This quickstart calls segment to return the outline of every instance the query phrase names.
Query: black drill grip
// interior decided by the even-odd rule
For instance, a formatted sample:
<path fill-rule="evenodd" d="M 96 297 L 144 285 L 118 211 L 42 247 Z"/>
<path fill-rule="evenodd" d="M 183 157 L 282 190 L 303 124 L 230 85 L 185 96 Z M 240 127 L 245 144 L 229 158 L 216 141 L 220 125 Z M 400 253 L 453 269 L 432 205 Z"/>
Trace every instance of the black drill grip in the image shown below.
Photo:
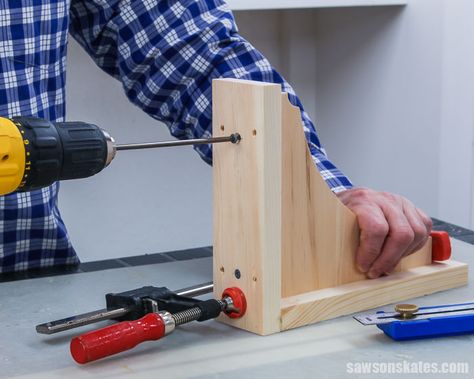
<path fill-rule="evenodd" d="M 25 148 L 26 160 L 24 177 L 19 191 L 28 191 L 45 187 L 50 185 L 57 181 L 70 179 L 85 178 L 93 175 L 99 172 L 106 166 L 108 150 L 106 136 L 96 125 L 79 122 L 52 123 L 43 119 L 32 117 L 16 117 L 11 120 L 17 125 L 25 142 Z"/>
<path fill-rule="evenodd" d="M 64 122 L 55 124 L 58 133 L 60 137 L 63 149 L 63 160 L 59 180 L 73 179 L 90 177 L 98 173 L 106 166 L 107 154 L 107 142 L 102 131 L 95 125 L 82 122 Z"/>

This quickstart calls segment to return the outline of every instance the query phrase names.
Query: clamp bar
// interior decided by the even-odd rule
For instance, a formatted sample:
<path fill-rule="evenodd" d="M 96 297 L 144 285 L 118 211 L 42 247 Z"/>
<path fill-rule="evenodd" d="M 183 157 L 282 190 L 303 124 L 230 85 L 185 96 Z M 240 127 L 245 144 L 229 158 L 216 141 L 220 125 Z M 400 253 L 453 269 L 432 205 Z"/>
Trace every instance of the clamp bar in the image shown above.
<path fill-rule="evenodd" d="M 105 320 L 115 319 L 126 315 L 130 310 L 124 307 L 111 309 L 106 308 L 99 310 L 85 313 L 58 320 L 53 321 L 41 324 L 36 326 L 37 333 L 44 334 L 53 334 Z M 188 287 L 175 291 L 177 295 L 181 296 L 194 297 L 200 296 L 209 293 L 213 291 L 213 282 L 207 282 L 194 286 Z"/>

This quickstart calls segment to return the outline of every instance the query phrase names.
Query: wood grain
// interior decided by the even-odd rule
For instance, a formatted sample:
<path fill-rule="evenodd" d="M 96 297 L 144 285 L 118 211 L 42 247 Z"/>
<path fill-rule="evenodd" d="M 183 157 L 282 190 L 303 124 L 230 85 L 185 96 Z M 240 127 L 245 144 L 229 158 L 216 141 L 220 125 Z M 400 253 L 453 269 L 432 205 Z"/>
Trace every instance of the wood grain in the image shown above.
<path fill-rule="evenodd" d="M 282 330 L 289 329 L 357 312 L 416 297 L 466 285 L 468 280 L 468 265 L 454 261 L 449 261 L 444 263 L 435 263 L 410 269 L 388 276 L 372 280 L 365 280 L 330 288 L 324 289 L 282 299 Z"/>
<path fill-rule="evenodd" d="M 267 334 L 279 331 L 281 288 L 281 100 L 280 85 L 226 79 L 213 81 L 213 135 L 217 137 L 239 132 L 243 140 L 237 145 L 227 144 L 217 144 L 213 146 L 214 222 L 214 284 L 216 297 L 220 297 L 223 290 L 228 287 L 237 286 L 243 290 L 248 300 L 247 314 L 241 319 L 230 319 L 223 315 L 221 320 L 235 326 L 260 334 Z M 241 276 L 238 280 L 234 272 L 238 269 Z"/>
<path fill-rule="evenodd" d="M 431 239 L 416 253 L 403 259 L 391 276 L 370 281 L 355 267 L 355 258 L 359 240 L 359 231 L 356 217 L 331 191 L 313 162 L 304 133 L 299 109 L 290 104 L 286 94 L 281 94 L 280 85 L 231 79 L 213 80 L 213 135 L 217 137 L 239 132 L 243 140 L 238 144 L 214 144 L 213 149 L 214 263 L 213 272 L 215 297 L 220 297 L 224 288 L 236 286 L 244 291 L 248 302 L 247 314 L 240 319 L 219 318 L 223 322 L 256 333 L 264 335 L 413 297 L 463 285 L 467 283 L 467 265 L 455 262 L 431 263 Z"/>
<path fill-rule="evenodd" d="M 327 288 L 365 279 L 365 275 L 358 271 L 355 265 L 356 252 L 359 241 L 359 230 L 355 216 L 331 191 L 315 166 L 305 138 L 299 109 L 290 104 L 286 94 L 282 94 L 283 149 L 282 176 L 282 298 L 319 289 Z M 394 272 L 406 268 L 415 267 L 431 263 L 431 242 L 429 241 L 422 249 L 403 260 Z"/>

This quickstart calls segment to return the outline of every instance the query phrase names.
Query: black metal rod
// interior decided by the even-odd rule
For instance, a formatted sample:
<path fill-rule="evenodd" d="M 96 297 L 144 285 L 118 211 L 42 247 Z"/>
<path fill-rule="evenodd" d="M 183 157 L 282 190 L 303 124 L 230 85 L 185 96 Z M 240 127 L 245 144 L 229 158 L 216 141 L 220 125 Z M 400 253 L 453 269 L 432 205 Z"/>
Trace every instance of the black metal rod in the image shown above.
<path fill-rule="evenodd" d="M 235 133 L 225 137 L 218 137 L 199 139 L 178 140 L 174 141 L 164 141 L 144 143 L 122 144 L 116 145 L 116 151 L 125 150 L 133 150 L 155 148 L 159 148 L 180 146 L 195 145 L 210 144 L 227 142 L 236 143 L 240 142 L 241 136 L 237 133 Z"/>

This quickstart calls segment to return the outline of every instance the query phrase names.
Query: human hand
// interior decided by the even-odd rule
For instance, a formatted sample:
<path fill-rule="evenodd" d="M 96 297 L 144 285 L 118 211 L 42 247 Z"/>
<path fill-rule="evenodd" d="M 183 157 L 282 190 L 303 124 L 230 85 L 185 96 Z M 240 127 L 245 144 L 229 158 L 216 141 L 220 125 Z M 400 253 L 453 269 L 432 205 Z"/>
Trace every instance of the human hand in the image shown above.
<path fill-rule="evenodd" d="M 360 241 L 356 256 L 356 263 L 359 269 L 370 278 L 376 278 L 391 272 L 402 258 L 418 250 L 426 243 L 432 228 L 432 221 L 424 212 L 417 208 L 407 199 L 398 195 L 359 187 L 340 192 L 335 195 L 356 215 L 360 230 Z"/>

